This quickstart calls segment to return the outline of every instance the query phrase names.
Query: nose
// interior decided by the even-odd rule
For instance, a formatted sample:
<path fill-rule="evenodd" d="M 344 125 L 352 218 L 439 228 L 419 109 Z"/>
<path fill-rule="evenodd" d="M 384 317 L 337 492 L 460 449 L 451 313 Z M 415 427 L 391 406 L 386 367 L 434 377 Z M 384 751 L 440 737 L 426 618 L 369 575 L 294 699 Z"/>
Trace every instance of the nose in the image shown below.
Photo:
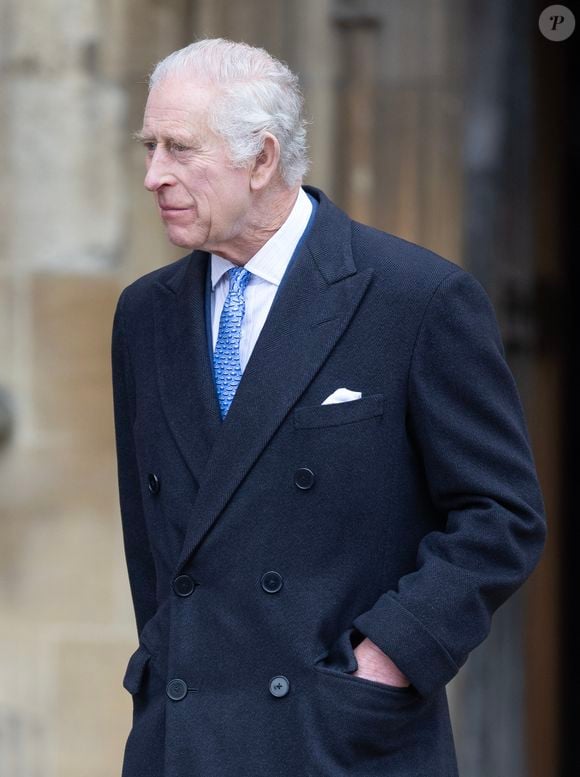
<path fill-rule="evenodd" d="M 144 181 L 144 186 L 148 191 L 155 192 L 163 186 L 171 182 L 171 176 L 168 169 L 166 156 L 158 145 L 147 161 L 147 170 Z"/>

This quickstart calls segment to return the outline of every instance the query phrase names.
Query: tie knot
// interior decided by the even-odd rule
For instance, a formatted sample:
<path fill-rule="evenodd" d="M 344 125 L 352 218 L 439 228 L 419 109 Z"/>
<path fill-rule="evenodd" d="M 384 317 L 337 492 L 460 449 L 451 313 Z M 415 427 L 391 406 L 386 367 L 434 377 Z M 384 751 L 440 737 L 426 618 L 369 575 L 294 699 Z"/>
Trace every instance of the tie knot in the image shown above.
<path fill-rule="evenodd" d="M 250 279 L 251 273 L 243 267 L 237 267 L 229 269 L 228 274 L 229 272 L 230 289 L 236 292 L 240 291 L 243 293 Z"/>

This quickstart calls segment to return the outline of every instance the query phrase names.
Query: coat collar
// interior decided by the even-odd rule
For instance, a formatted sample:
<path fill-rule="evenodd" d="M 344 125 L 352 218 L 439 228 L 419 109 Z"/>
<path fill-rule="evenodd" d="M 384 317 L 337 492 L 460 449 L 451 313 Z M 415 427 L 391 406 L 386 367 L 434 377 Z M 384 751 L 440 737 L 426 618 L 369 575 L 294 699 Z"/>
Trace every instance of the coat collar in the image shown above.
<path fill-rule="evenodd" d="M 161 400 L 167 421 L 184 458 L 199 487 L 176 572 L 183 569 L 267 444 L 312 380 L 346 328 L 370 282 L 373 269 L 357 270 L 352 256 L 350 219 L 317 188 L 305 186 L 319 203 L 314 222 L 284 278 L 283 293 L 277 295 L 248 362 L 226 418 L 221 421 L 208 350 L 204 297 L 209 254 L 195 250 L 168 281 L 155 283 L 155 350 Z"/>

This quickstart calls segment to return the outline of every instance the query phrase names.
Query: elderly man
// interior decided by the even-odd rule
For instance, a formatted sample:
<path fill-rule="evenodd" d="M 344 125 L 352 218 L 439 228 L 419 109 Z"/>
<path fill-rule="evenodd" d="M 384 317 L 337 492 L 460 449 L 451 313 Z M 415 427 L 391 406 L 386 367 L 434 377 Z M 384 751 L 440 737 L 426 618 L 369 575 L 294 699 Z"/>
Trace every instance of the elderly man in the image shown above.
<path fill-rule="evenodd" d="M 455 777 L 457 768 L 445 686 L 488 633 L 492 614 L 525 580 L 539 559 L 545 537 L 544 511 L 522 409 L 488 297 L 472 275 L 431 251 L 349 219 L 317 188 L 301 185 L 307 166 L 302 100 L 295 75 L 264 50 L 218 39 L 200 41 L 170 55 L 153 70 L 140 139 L 146 155 L 146 188 L 153 194 L 169 240 L 190 253 L 128 284 L 119 297 L 112 332 L 113 385 L 121 518 L 138 641 L 122 682 L 133 698 L 133 725 L 125 748 L 122 777 Z"/>

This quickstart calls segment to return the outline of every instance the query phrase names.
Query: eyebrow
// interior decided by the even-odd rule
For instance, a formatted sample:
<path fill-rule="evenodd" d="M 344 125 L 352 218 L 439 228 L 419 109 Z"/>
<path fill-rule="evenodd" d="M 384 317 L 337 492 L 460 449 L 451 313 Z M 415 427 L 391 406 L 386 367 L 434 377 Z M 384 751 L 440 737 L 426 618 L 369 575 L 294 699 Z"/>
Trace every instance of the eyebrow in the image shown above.
<path fill-rule="evenodd" d="M 185 135 L 176 135 L 166 136 L 162 138 L 163 142 L 189 146 L 191 147 L 196 145 L 193 137 Z M 132 133 L 132 138 L 138 142 L 144 143 L 149 142 L 158 142 L 156 138 L 150 133 L 140 130 Z"/>
<path fill-rule="evenodd" d="M 140 142 L 146 142 L 144 141 L 155 140 L 149 135 L 151 134 L 145 133 L 142 129 L 137 131 L 133 132 L 131 136 L 133 140 Z"/>

